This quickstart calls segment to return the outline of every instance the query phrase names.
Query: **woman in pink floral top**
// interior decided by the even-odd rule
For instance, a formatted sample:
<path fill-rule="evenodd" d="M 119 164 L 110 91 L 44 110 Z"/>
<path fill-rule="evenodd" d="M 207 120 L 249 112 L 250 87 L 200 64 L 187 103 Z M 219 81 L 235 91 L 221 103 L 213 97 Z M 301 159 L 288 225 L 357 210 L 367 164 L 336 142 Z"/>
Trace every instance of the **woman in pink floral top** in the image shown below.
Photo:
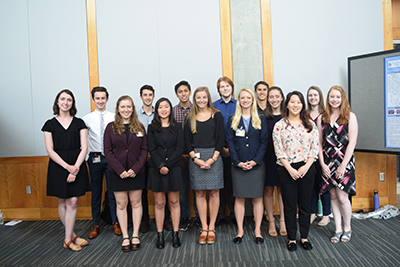
<path fill-rule="evenodd" d="M 319 140 L 318 131 L 314 123 L 310 120 L 306 114 L 306 108 L 304 98 L 301 92 L 294 91 L 289 93 L 286 99 L 284 112 L 281 120 L 275 124 L 273 132 L 273 139 L 275 151 L 277 158 L 277 164 L 281 166 L 278 171 L 280 179 L 286 226 L 289 241 L 287 247 L 289 251 L 293 251 L 297 249 L 296 240 L 297 229 L 296 214 L 298 205 L 299 213 L 299 220 L 301 239 L 301 246 L 307 250 L 312 250 L 312 244 L 307 240 L 310 224 L 310 206 L 312 187 L 314 183 L 315 171 L 313 163 L 318 158 L 319 146 Z"/>

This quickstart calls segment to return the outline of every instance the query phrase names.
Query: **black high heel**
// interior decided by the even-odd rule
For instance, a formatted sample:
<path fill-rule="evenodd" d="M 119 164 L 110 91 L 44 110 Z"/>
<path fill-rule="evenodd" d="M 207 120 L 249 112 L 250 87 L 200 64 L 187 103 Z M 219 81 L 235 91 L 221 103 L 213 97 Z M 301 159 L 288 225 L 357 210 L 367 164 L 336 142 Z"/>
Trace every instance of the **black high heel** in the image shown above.
<path fill-rule="evenodd" d="M 165 244 L 164 240 L 164 236 L 163 231 L 159 232 L 157 234 L 157 240 L 156 247 L 159 249 L 164 249 Z"/>
<path fill-rule="evenodd" d="M 180 240 L 179 237 L 179 233 L 178 231 L 174 231 L 172 237 L 172 246 L 175 248 L 177 248 L 181 246 Z"/>

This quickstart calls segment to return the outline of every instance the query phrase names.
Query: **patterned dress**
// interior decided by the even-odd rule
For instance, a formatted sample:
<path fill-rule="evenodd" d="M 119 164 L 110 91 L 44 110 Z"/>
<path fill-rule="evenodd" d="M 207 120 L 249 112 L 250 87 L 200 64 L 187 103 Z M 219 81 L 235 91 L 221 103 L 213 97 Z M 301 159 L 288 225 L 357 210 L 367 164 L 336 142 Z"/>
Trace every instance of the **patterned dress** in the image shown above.
<path fill-rule="evenodd" d="M 321 193 L 327 192 L 335 187 L 339 188 L 351 195 L 356 195 L 355 182 L 355 165 L 354 154 L 353 154 L 346 167 L 343 177 L 338 180 L 335 175 L 337 169 L 342 162 L 345 155 L 346 149 L 349 142 L 348 133 L 348 124 L 344 125 L 339 125 L 336 121 L 333 127 L 329 124 L 322 122 L 321 121 L 323 137 L 323 149 L 324 163 L 330 168 L 331 179 L 323 176 L 322 179 Z"/>

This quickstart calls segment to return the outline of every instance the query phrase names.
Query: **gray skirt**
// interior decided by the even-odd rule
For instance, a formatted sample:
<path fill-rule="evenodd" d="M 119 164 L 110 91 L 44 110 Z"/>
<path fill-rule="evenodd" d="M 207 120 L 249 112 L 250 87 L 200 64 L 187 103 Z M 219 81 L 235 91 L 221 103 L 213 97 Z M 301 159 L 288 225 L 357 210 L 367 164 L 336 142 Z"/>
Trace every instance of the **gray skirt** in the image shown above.
<path fill-rule="evenodd" d="M 247 198 L 258 198 L 263 197 L 264 184 L 266 171 L 264 161 L 261 165 L 257 165 L 252 169 L 248 171 L 244 171 L 240 168 L 231 166 L 232 179 L 233 187 L 233 193 L 234 197 Z"/>
<path fill-rule="evenodd" d="M 189 164 L 189 169 L 191 184 L 191 188 L 194 190 L 213 190 L 220 189 L 224 188 L 223 173 L 223 163 L 220 155 L 216 162 L 212 164 L 210 169 L 202 169 L 190 159 Z M 194 148 L 195 153 L 200 153 L 200 159 L 206 161 L 212 157 L 216 148 Z"/>

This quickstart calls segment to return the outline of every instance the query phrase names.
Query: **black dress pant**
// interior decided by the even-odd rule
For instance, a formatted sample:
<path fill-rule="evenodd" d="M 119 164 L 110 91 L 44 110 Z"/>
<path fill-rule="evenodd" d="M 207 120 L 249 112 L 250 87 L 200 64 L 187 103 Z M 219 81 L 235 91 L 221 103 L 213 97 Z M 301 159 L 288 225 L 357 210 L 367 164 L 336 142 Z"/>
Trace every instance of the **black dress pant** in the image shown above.
<path fill-rule="evenodd" d="M 296 214 L 297 212 L 297 206 L 299 211 L 299 218 L 300 234 L 302 239 L 306 239 L 308 235 L 310 224 L 310 204 L 315 175 L 315 168 L 313 164 L 304 177 L 294 180 L 284 166 L 279 166 L 278 170 L 280 179 L 282 196 L 284 207 L 284 214 L 288 237 L 289 240 L 296 240 L 297 226 Z M 294 169 L 298 169 L 306 163 L 304 162 L 290 164 Z"/>

